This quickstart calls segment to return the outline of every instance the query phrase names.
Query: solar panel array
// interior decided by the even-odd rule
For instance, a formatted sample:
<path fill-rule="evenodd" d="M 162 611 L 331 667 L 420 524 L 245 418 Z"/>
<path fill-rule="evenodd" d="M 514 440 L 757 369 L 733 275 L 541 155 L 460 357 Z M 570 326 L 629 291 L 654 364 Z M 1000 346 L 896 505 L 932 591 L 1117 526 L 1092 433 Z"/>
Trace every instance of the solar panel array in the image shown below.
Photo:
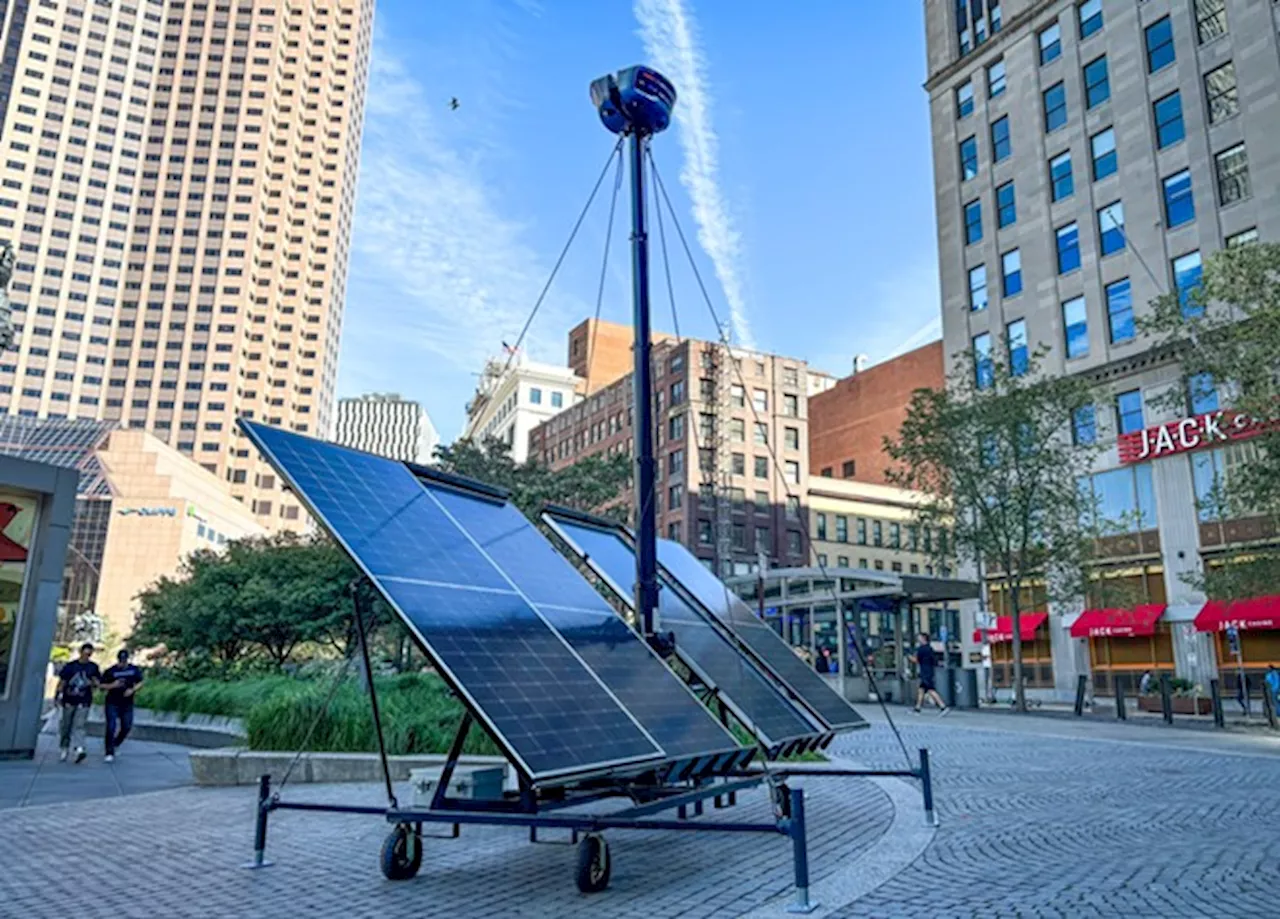
<path fill-rule="evenodd" d="M 244 421 L 240 426 L 298 496 L 383 593 L 444 676 L 524 774 L 535 783 L 616 770 L 643 771 L 694 755 L 726 765 L 744 760 L 735 741 L 513 507 L 490 499 L 425 485 L 402 463 Z"/>
<path fill-rule="evenodd" d="M 820 676 L 793 652 L 790 646 L 743 601 L 710 571 L 700 560 L 681 544 L 667 540 L 658 540 L 658 556 L 661 566 L 705 608 L 728 626 L 775 677 L 786 685 L 833 730 L 842 730 L 867 726 L 865 719 Z"/>
<path fill-rule="evenodd" d="M 737 649 L 733 641 L 710 616 L 687 601 L 665 575 L 660 575 L 659 616 L 662 630 L 674 632 L 676 655 L 704 684 L 715 690 L 735 716 L 759 736 L 772 756 L 783 750 L 816 744 L 827 729 L 779 692 L 774 682 Z M 635 557 L 632 547 L 618 526 L 599 526 L 549 513 L 545 518 L 570 547 L 603 579 L 620 599 L 629 604 L 633 601 L 625 586 L 634 575 Z"/>

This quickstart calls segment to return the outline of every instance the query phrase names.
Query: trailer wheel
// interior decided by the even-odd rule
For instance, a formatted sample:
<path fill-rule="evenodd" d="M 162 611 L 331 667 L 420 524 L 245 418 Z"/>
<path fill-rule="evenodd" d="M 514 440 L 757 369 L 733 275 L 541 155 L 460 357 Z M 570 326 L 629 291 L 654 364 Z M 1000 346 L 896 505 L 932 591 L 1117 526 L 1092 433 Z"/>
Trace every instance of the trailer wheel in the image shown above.
<path fill-rule="evenodd" d="M 397 881 L 411 879 L 417 874 L 421 866 L 423 856 L 421 838 L 409 824 L 399 823 L 386 838 L 382 846 L 380 859 L 382 872 L 387 879 Z"/>
<path fill-rule="evenodd" d="M 575 882 L 582 893 L 594 893 L 602 891 L 608 887 L 611 874 L 611 859 L 607 842 L 599 834 L 587 834 L 579 841 Z"/>

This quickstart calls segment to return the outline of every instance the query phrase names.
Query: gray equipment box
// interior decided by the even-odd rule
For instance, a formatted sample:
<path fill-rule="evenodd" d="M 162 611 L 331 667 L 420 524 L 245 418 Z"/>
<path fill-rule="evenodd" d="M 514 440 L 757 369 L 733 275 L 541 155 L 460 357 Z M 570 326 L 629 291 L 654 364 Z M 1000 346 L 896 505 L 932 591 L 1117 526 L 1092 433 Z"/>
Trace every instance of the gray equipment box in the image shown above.
<path fill-rule="evenodd" d="M 487 767 L 483 766 L 471 767 L 458 766 L 454 771 L 449 784 L 448 795 L 454 798 L 485 800 L 495 800 L 502 798 L 506 769 L 502 766 Z M 430 806 L 443 772 L 443 767 L 428 767 L 410 770 L 410 780 L 413 806 L 423 808 Z"/>

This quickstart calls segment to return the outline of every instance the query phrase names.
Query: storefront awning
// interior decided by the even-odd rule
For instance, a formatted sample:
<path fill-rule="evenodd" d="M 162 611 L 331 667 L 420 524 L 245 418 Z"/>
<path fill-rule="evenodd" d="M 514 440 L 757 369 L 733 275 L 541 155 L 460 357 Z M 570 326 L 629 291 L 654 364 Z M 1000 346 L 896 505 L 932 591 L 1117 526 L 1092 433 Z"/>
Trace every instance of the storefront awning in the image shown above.
<path fill-rule="evenodd" d="M 1280 630 L 1280 594 L 1233 601 L 1208 601 L 1194 620 L 1196 629 L 1203 632 L 1223 631 L 1233 626 L 1241 630 Z"/>
<path fill-rule="evenodd" d="M 1071 626 L 1070 633 L 1073 638 L 1102 637 L 1140 637 L 1153 635 L 1158 621 L 1167 607 L 1163 604 L 1138 605 L 1132 609 L 1124 608 L 1090 609 L 1083 612 Z"/>
<path fill-rule="evenodd" d="M 1020 637 L 1023 642 L 1034 641 L 1036 630 L 1047 621 L 1048 614 L 1044 612 L 1023 613 L 1020 617 Z M 995 628 L 988 631 L 987 640 L 992 643 L 1011 642 L 1013 635 L 1012 616 L 998 616 Z M 975 630 L 973 637 L 974 642 L 979 643 L 983 641 L 982 630 Z"/>

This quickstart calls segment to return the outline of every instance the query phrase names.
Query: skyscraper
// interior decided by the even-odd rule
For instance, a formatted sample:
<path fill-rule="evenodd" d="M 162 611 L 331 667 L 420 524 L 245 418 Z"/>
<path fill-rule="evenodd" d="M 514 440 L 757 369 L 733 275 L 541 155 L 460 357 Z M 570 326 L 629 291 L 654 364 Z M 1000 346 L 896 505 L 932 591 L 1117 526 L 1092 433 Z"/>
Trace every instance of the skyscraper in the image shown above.
<path fill-rule="evenodd" d="M 339 399 L 334 442 L 394 459 L 422 463 L 430 463 L 439 438 L 432 421 L 421 404 L 403 399 L 396 393 L 371 393 L 352 398 Z"/>
<path fill-rule="evenodd" d="M 1070 698 L 1079 660 L 1089 661 L 1096 692 L 1105 694 L 1143 670 L 1169 671 L 1203 685 L 1220 672 L 1225 692 L 1235 692 L 1233 654 L 1222 635 L 1200 634 L 1192 625 L 1205 600 L 1188 579 L 1246 546 L 1275 542 L 1274 530 L 1261 518 L 1224 519 L 1210 499 L 1218 481 L 1253 448 L 1220 430 L 1230 393 L 1185 383 L 1175 354 L 1156 346 L 1139 322 L 1153 297 L 1176 292 L 1185 299 L 1200 283 L 1202 261 L 1215 250 L 1256 240 L 1280 241 L 1280 5 L 1245 0 L 925 0 L 944 341 L 947 357 L 971 349 L 980 359 L 999 354 L 1015 369 L 1039 346 L 1046 346 L 1045 372 L 1083 375 L 1099 387 L 1097 405 L 1081 406 L 1073 420 L 1073 437 L 1105 446 L 1089 483 L 1103 519 L 1122 532 L 1108 544 L 1108 578 L 1132 589 L 1136 604 L 1160 615 L 1135 631 L 1090 636 L 1088 658 L 1069 644 L 1088 630 L 1067 610 L 1049 609 L 1026 644 L 1030 686 Z M 1280 660 L 1280 632 L 1254 632 L 1242 640 L 1247 661 Z M 1008 677 L 997 654 L 996 683 Z"/>
<path fill-rule="evenodd" d="M 0 356 L 0 411 L 24 416 L 100 418 L 146 429 L 215 472 L 267 527 L 301 527 L 301 510 L 233 429 L 238 414 L 314 435 L 330 432 L 372 22 L 373 0 L 211 0 L 207 2 L 19 0 L 3 5 L 0 68 L 0 237 L 12 238 L 18 253 L 12 286 L 16 346 Z"/>

